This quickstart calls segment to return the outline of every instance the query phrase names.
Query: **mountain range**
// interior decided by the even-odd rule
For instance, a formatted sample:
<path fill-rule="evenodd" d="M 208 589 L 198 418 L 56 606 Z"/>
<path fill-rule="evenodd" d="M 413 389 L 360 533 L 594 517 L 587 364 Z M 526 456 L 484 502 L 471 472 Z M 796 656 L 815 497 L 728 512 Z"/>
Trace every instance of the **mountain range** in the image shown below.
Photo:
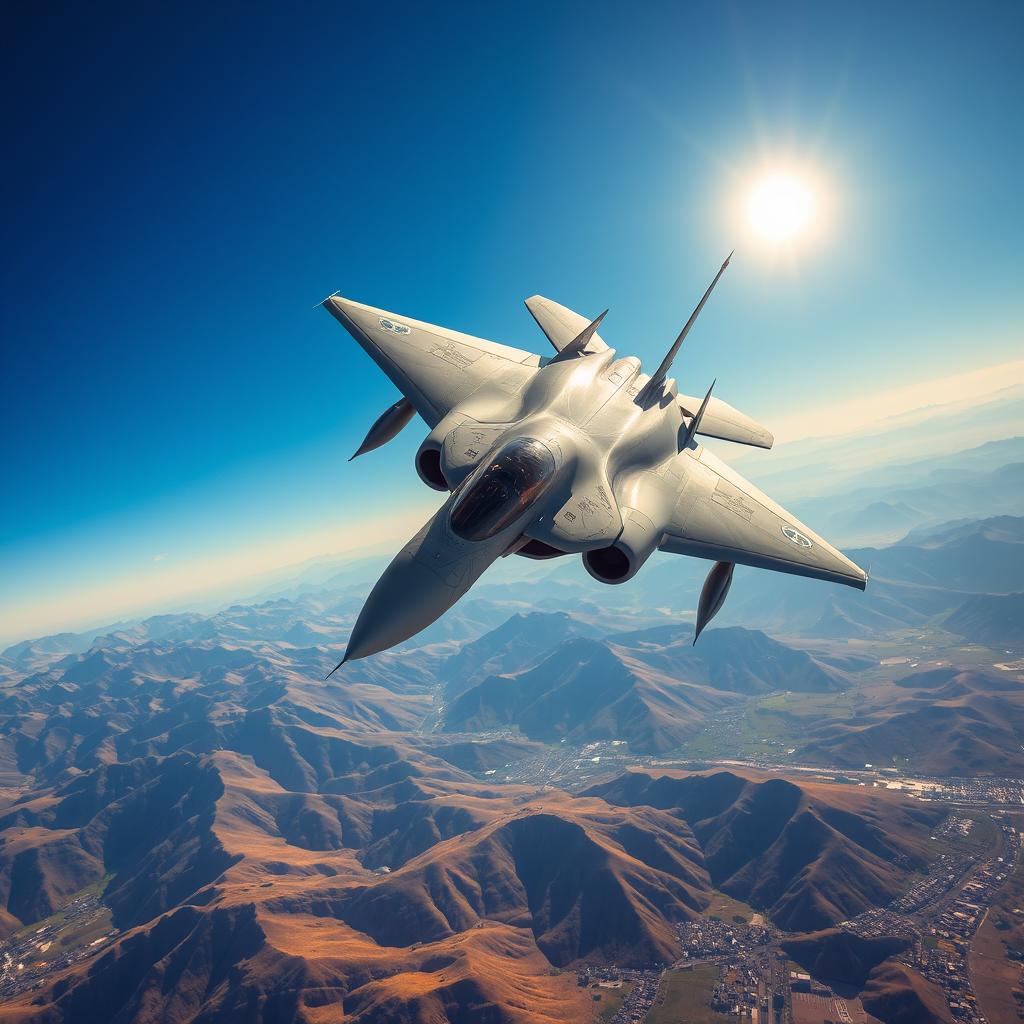
<path fill-rule="evenodd" d="M 904 676 L 891 687 L 892 694 L 849 720 L 821 723 L 805 743 L 797 747 L 796 755 L 804 761 L 858 769 L 865 763 L 891 765 L 912 761 L 917 771 L 938 775 L 949 774 L 951 767 L 961 775 L 1021 776 L 1024 772 L 1024 690 L 1016 673 L 966 671 L 953 667 L 941 667 Z"/>
<path fill-rule="evenodd" d="M 891 764 L 937 774 L 1024 776 L 1020 608 L 1024 561 L 1024 519 L 1008 514 L 974 518 L 976 493 L 999 491 L 990 512 L 1013 512 L 1022 441 L 1012 440 L 934 460 L 911 460 L 878 482 L 893 489 L 884 500 L 854 464 L 842 470 L 848 502 L 802 494 L 820 513 L 901 537 L 850 553 L 873 571 L 866 594 L 740 568 L 721 616 L 693 647 L 691 617 L 707 563 L 658 557 L 623 587 L 601 587 L 585 576 L 576 558 L 540 563 L 509 559 L 425 635 L 326 680 L 380 564 L 374 559 L 279 579 L 255 598 L 208 613 L 167 614 L 17 643 L 0 654 L 0 935 L 17 943 L 85 893 L 101 894 L 105 925 L 33 988 L 16 985 L 0 1019 L 132 1024 L 246 1019 L 375 1022 L 587 1020 L 594 1007 L 573 971 L 583 965 L 650 966 L 678 956 L 677 926 L 706 914 L 721 892 L 748 904 L 791 933 L 788 956 L 856 989 L 869 1013 L 886 1022 L 947 1019 L 940 993 L 902 963 L 893 940 L 854 941 L 838 924 L 893 899 L 929 868 L 935 828 L 949 809 L 878 788 L 821 781 L 823 773 L 730 766 L 686 771 L 660 762 L 689 743 L 755 742 L 779 761 L 838 770 Z M 557 766 L 586 761 L 588 782 L 566 783 Z"/>
<path fill-rule="evenodd" d="M 541 653 L 520 641 L 520 632 L 562 628 L 563 617 L 552 623 L 537 614 L 511 623 L 471 644 L 474 654 L 489 653 L 484 665 L 521 665 L 517 672 L 489 676 L 462 691 L 445 706 L 442 719 L 445 729 L 462 732 L 515 728 L 531 739 L 550 743 L 564 740 L 578 744 L 601 740 L 624 740 L 635 753 L 657 753 L 673 749 L 698 730 L 707 715 L 745 696 L 788 688 L 808 692 L 827 692 L 844 686 L 842 673 L 759 633 L 738 628 L 710 631 L 699 649 L 692 646 L 692 633 L 688 627 L 666 626 L 599 639 L 579 636 L 546 648 Z"/>
<path fill-rule="evenodd" d="M 772 691 L 784 682 L 827 696 L 846 684 L 844 672 L 750 630 L 709 631 L 707 646 L 692 648 L 686 626 L 645 626 L 602 639 L 558 616 L 517 615 L 469 644 L 446 641 L 397 652 L 356 680 L 322 683 L 331 652 L 306 638 L 343 613 L 337 598 L 306 594 L 202 617 L 167 617 L 119 628 L 77 653 L 61 654 L 61 641 L 42 646 L 47 664 L 3 689 L 2 761 L 7 795 L 0 817 L 0 929 L 9 935 L 31 928 L 91 886 L 100 886 L 114 928 L 94 956 L 13 1002 L 41 1021 L 144 1021 L 155 1004 L 167 1020 L 230 1019 L 257 1003 L 284 1020 L 321 1021 L 340 1008 L 352 1021 L 584 1020 L 590 1005 L 566 969 L 580 963 L 666 963 L 679 953 L 674 925 L 705 913 L 715 887 L 747 900 L 792 930 L 826 927 L 891 898 L 925 862 L 929 832 L 943 812 L 895 795 L 744 772 L 628 773 L 575 796 L 553 788 L 480 782 L 481 772 L 543 749 L 533 739 L 420 733 L 444 679 L 483 678 L 444 703 L 459 708 L 501 686 L 535 694 L 559 729 L 586 735 L 608 720 L 601 703 L 611 696 L 644 708 L 627 730 L 634 744 L 692 724 L 705 711 Z M 579 635 L 545 650 L 566 629 Z M 530 649 L 523 632 L 546 638 Z"/>

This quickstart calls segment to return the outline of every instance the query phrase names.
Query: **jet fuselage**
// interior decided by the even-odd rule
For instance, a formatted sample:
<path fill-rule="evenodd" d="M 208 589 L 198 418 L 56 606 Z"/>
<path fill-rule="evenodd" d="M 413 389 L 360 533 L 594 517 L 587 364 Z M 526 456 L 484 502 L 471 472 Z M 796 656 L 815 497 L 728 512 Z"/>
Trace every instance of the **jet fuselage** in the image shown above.
<path fill-rule="evenodd" d="M 452 606 L 497 558 L 512 553 L 538 559 L 578 553 L 591 576 L 607 584 L 630 580 L 656 549 L 714 560 L 698 606 L 695 634 L 722 608 L 737 563 L 864 588 L 867 575 L 850 560 L 721 461 L 696 438 L 703 435 L 768 449 L 774 441 L 769 430 L 717 398 L 681 396 L 666 373 L 695 319 L 729 261 L 725 262 L 652 378 L 644 374 L 636 357 L 619 358 L 595 333 L 605 314 L 592 321 L 537 295 L 526 303 L 558 353 L 550 359 L 333 296 L 324 303 L 404 394 L 379 417 L 356 454 L 368 452 L 395 436 L 417 411 L 431 427 L 414 460 L 422 481 L 448 495 L 443 505 L 396 556 L 370 594 L 356 622 L 342 663 L 388 649 L 418 633 Z"/>

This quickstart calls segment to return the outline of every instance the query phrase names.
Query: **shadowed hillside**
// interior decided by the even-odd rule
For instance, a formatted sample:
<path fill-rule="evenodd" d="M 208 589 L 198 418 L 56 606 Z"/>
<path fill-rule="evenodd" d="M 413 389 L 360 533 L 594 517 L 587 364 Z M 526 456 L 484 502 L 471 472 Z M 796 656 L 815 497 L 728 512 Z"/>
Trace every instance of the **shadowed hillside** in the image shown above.
<path fill-rule="evenodd" d="M 868 645 L 780 642 L 750 628 L 709 629 L 694 648 L 691 625 L 630 597 L 613 613 L 573 600 L 571 613 L 556 609 L 560 600 L 579 592 L 578 566 L 530 567 L 521 588 L 475 599 L 423 642 L 364 661 L 325 681 L 360 605 L 363 583 L 291 590 L 211 615 L 168 615 L 120 625 L 94 635 L 61 635 L 9 649 L 0 657 L 0 933 L 27 934 L 87 893 L 99 893 L 102 914 L 63 969 L 17 991 L 0 1017 L 48 1024 L 143 1023 L 165 1005 L 168 1021 L 244 1021 L 258 1005 L 264 1021 L 461 1022 L 586 1020 L 593 1004 L 575 982 L 575 966 L 673 962 L 680 952 L 677 926 L 709 912 L 717 890 L 766 912 L 783 929 L 828 929 L 868 908 L 885 906 L 925 869 L 930 835 L 943 810 L 880 791 L 753 771 L 621 771 L 645 755 L 665 755 L 724 723 L 740 730 L 750 707 L 787 724 L 801 761 L 853 766 L 886 761 L 896 750 L 910 752 L 917 765 L 1022 772 L 1018 672 L 941 666 L 883 676 Z M 842 932 L 810 937 L 790 954 L 818 974 L 856 979 L 882 1019 L 934 1012 L 934 993 L 913 973 L 902 973 L 885 942 L 859 945 Z M 903 601 L 916 620 L 951 630 L 950 592 L 919 583 L 882 582 L 882 603 L 847 619 L 845 597 L 819 591 L 814 612 L 817 629 L 871 633 Z M 1013 522 L 926 531 L 902 546 L 922 573 L 933 553 L 966 543 L 966 558 L 982 560 L 988 545 L 1013 546 Z M 958 595 L 961 611 L 982 618 L 1017 595 Z M 529 601 L 531 572 L 561 573 L 535 608 Z M 783 591 L 774 610 L 795 620 L 808 613 Z"/>
<path fill-rule="evenodd" d="M 781 945 L 787 955 L 815 978 L 859 990 L 863 988 L 873 970 L 884 961 L 904 951 L 912 943 L 904 938 L 882 936 L 865 938 L 844 930 L 832 929 L 788 938 Z"/>
<path fill-rule="evenodd" d="M 578 638 L 562 643 L 519 673 L 489 677 L 459 694 L 444 710 L 444 727 L 452 731 L 471 731 L 515 727 L 533 740 L 584 742 L 615 739 L 628 741 L 633 751 L 655 753 L 670 750 L 695 733 L 708 714 L 737 701 L 737 696 L 785 689 L 827 692 L 845 686 L 842 673 L 817 662 L 803 652 L 791 650 L 760 633 L 741 629 L 710 630 L 695 649 L 689 627 L 670 626 L 616 635 L 606 640 Z"/>
<path fill-rule="evenodd" d="M 944 816 L 944 811 L 855 790 L 726 772 L 694 773 L 633 771 L 588 792 L 622 806 L 650 806 L 673 812 L 690 824 L 703 852 L 713 886 L 767 911 L 780 926 L 794 931 L 824 928 L 855 915 L 868 907 L 887 904 L 903 887 L 909 872 L 927 863 L 929 830 Z"/>
<path fill-rule="evenodd" d="M 948 615 L 943 621 L 943 627 L 975 642 L 990 644 L 1009 644 L 1019 648 L 1024 641 L 1024 593 L 978 595 L 967 600 Z"/>
<path fill-rule="evenodd" d="M 941 990 L 912 969 L 897 961 L 889 960 L 873 970 L 866 986 L 861 994 L 864 1007 L 869 1013 L 888 1024 L 948 1024 L 952 1019 L 946 1000 Z"/>
<path fill-rule="evenodd" d="M 865 763 L 890 763 L 896 758 L 911 758 L 919 771 L 935 774 L 1017 775 L 1024 772 L 1024 690 L 1018 680 L 1009 674 L 964 671 L 954 668 L 942 668 L 901 678 L 893 688 L 893 696 L 861 716 L 857 721 L 826 723 L 817 728 L 806 744 L 799 746 L 799 756 L 809 762 L 858 767 Z"/>

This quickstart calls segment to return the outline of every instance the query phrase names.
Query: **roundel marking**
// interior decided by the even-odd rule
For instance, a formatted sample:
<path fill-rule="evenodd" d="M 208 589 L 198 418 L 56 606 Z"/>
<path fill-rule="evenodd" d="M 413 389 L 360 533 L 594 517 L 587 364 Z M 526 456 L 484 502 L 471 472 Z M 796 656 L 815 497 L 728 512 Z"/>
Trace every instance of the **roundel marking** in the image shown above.
<path fill-rule="evenodd" d="M 399 323 L 387 318 L 381 317 L 378 322 L 382 328 L 394 334 L 403 335 L 410 333 L 410 328 L 403 324 Z"/>
<path fill-rule="evenodd" d="M 813 547 L 810 539 L 791 526 L 787 525 L 783 525 L 781 531 L 786 538 L 798 547 L 809 548 Z"/>

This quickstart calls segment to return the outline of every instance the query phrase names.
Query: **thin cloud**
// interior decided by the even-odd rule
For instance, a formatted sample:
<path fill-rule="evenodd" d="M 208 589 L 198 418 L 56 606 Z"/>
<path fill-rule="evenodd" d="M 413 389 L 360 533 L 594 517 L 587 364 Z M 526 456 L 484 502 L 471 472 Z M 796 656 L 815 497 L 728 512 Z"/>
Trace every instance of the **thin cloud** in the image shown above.
<path fill-rule="evenodd" d="M 862 393 L 855 398 L 799 410 L 771 422 L 777 441 L 784 443 L 811 438 L 833 437 L 857 433 L 859 428 L 876 428 L 880 422 L 906 416 L 925 419 L 941 406 L 944 413 L 957 404 L 968 404 L 1020 385 L 1024 385 L 1024 360 L 1016 360 L 984 368 L 880 391 Z"/>

